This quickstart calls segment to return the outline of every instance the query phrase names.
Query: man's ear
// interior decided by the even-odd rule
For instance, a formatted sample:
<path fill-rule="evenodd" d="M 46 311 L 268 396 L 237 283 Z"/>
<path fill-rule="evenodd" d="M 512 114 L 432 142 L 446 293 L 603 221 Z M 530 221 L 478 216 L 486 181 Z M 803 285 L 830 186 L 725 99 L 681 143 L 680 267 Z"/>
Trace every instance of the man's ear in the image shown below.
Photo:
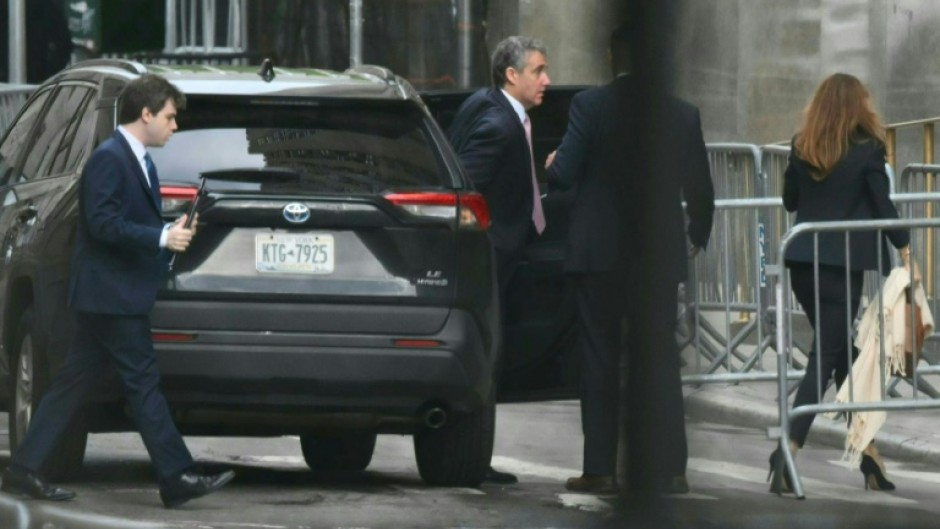
<path fill-rule="evenodd" d="M 518 72 L 512 67 L 507 67 L 504 73 L 508 84 L 516 85 L 518 78 Z"/>
<path fill-rule="evenodd" d="M 149 121 L 153 119 L 154 115 L 150 110 L 150 109 L 145 106 L 144 106 L 141 112 L 141 120 L 144 124 L 149 123 Z"/>

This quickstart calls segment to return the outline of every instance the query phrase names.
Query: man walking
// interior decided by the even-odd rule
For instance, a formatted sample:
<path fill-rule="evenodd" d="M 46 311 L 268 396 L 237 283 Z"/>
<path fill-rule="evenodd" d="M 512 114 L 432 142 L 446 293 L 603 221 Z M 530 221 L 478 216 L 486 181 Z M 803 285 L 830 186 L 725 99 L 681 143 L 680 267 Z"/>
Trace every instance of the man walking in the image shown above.
<path fill-rule="evenodd" d="M 531 137 L 531 125 L 526 111 L 542 103 L 544 93 L 550 82 L 547 72 L 546 50 L 539 40 L 512 35 L 499 43 L 492 57 L 493 88 L 478 90 L 461 105 L 449 130 L 449 138 L 475 187 L 485 198 L 493 220 L 488 232 L 495 251 L 501 310 L 505 311 L 509 287 L 527 241 L 541 234 L 546 224 L 535 174 Z M 486 480 L 500 483 L 516 483 L 515 476 L 489 469 Z"/>
<path fill-rule="evenodd" d="M 156 469 L 162 503 L 169 508 L 220 489 L 235 476 L 231 471 L 206 476 L 193 470 L 194 461 L 172 419 L 159 385 L 159 374 L 150 333 L 149 315 L 168 267 L 170 252 L 184 252 L 188 247 L 196 227 L 185 228 L 186 216 L 165 227 L 161 216 L 160 186 L 155 166 L 145 148 L 163 146 L 177 128 L 176 113 L 185 107 L 185 95 L 163 78 L 149 73 L 129 82 L 119 97 L 119 129 L 94 152 L 84 168 L 79 185 L 79 218 L 71 272 L 69 304 L 76 314 L 77 324 L 73 342 L 64 362 L 35 413 L 25 435 L 3 475 L 0 491 L 39 499 L 59 501 L 74 498 L 73 492 L 47 484 L 38 473 L 53 453 L 83 401 L 109 363 L 117 367 L 135 423 Z"/>

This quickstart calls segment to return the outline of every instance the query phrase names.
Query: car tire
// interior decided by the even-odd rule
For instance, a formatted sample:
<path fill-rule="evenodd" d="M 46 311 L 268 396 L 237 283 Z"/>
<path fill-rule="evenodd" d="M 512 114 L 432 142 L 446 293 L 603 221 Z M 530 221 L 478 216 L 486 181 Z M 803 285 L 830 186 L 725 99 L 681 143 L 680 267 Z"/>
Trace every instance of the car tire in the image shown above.
<path fill-rule="evenodd" d="M 24 437 L 32 417 L 49 383 L 49 371 L 46 356 L 36 346 L 33 338 L 32 311 L 26 310 L 20 320 L 11 360 L 8 424 L 10 449 L 14 452 Z M 81 469 L 86 448 L 88 431 L 80 417 L 76 416 L 57 448 L 41 472 L 50 481 L 64 481 L 76 476 Z"/>
<path fill-rule="evenodd" d="M 371 462 L 377 438 L 376 432 L 343 432 L 332 434 L 306 434 L 300 436 L 301 450 L 306 463 L 311 470 L 319 472 L 333 472 L 337 471 L 356 472 L 365 470 Z"/>
<path fill-rule="evenodd" d="M 469 413 L 452 413 L 445 423 L 439 428 L 424 427 L 414 435 L 414 446 L 418 470 L 425 483 L 434 486 L 463 487 L 478 487 L 484 479 L 492 455 L 495 426 L 495 402 L 490 402 L 480 409 Z"/>

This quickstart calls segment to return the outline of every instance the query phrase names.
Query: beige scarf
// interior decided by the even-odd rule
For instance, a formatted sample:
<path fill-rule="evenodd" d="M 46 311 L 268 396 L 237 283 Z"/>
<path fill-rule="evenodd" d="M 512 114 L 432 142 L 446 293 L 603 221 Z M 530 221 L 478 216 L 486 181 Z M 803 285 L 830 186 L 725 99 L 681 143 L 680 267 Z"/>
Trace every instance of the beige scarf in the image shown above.
<path fill-rule="evenodd" d="M 854 344 L 859 350 L 859 355 L 852 365 L 851 384 L 846 379 L 836 397 L 835 402 L 882 402 L 881 388 L 883 379 L 887 382 L 895 371 L 903 372 L 905 368 L 904 355 L 906 304 L 904 292 L 910 283 L 910 272 L 902 267 L 893 268 L 883 287 L 882 292 L 884 314 L 879 313 L 881 303 L 877 294 L 867 307 L 859 324 Z M 886 411 L 853 412 L 847 435 L 843 459 L 853 467 L 859 464 L 862 452 L 874 438 L 886 419 Z M 934 323 L 922 285 L 918 283 L 914 289 L 914 302 L 917 307 L 915 313 L 920 317 L 925 329 L 925 337 L 933 333 Z M 881 326 L 879 322 L 884 322 L 885 364 L 880 368 L 880 354 Z"/>

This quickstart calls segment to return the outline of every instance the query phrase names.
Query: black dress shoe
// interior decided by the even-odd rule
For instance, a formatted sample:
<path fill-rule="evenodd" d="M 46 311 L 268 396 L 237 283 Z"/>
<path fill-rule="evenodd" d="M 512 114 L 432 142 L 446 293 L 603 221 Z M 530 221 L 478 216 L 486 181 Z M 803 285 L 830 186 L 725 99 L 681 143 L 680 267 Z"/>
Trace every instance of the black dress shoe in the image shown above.
<path fill-rule="evenodd" d="M 171 508 L 179 506 L 190 500 L 215 492 L 232 480 L 236 476 L 232 470 L 213 475 L 205 475 L 192 471 L 186 471 L 170 483 L 161 487 L 160 496 L 165 508 Z"/>
<path fill-rule="evenodd" d="M 484 480 L 488 482 L 499 484 L 514 484 L 518 482 L 518 478 L 514 475 L 510 473 L 497 471 L 491 467 L 488 467 Z"/>
<path fill-rule="evenodd" d="M 0 491 L 10 494 L 22 496 L 27 496 L 36 499 L 54 501 L 62 501 L 69 500 L 75 497 L 75 493 L 66 489 L 49 485 L 36 475 L 32 473 L 11 468 L 7 468 L 2 475 L 2 485 L 0 485 Z"/>

